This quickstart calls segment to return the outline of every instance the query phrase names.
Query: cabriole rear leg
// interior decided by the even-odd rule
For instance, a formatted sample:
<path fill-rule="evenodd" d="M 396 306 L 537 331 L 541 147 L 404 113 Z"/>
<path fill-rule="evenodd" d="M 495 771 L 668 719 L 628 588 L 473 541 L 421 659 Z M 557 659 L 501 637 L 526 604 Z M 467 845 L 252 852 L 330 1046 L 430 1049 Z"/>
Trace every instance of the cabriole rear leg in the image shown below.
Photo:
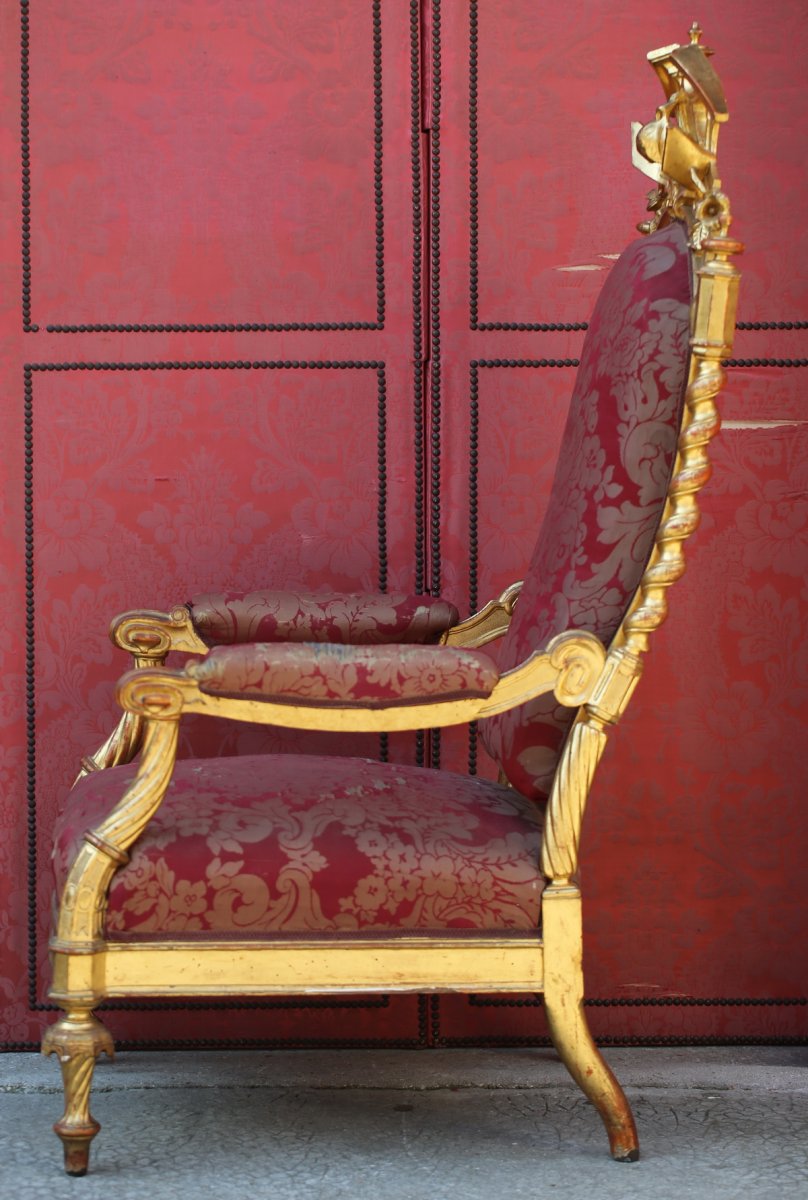
<path fill-rule="evenodd" d="M 639 1160 L 639 1143 L 633 1115 L 623 1090 L 597 1048 L 589 1030 L 583 1007 L 581 900 L 578 888 L 568 885 L 548 887 L 542 898 L 542 914 L 545 972 L 544 1002 L 550 1033 L 556 1050 L 570 1073 L 599 1112 L 607 1131 L 613 1158 L 621 1163 Z"/>

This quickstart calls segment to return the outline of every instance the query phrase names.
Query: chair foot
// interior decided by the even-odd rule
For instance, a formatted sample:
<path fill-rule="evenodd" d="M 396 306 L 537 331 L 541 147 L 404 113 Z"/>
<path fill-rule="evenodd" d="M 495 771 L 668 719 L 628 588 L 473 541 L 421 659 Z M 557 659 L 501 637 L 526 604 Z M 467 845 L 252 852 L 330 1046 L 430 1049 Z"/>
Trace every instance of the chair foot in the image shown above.
<path fill-rule="evenodd" d="M 45 1032 L 42 1045 L 43 1055 L 57 1054 L 62 1071 L 65 1105 L 63 1116 L 53 1127 L 63 1144 L 65 1172 L 73 1176 L 84 1176 L 88 1168 L 90 1145 L 101 1126 L 90 1114 L 89 1099 L 94 1067 L 99 1054 L 105 1053 L 111 1058 L 115 1057 L 111 1035 L 86 1007 L 70 1010 Z"/>
<path fill-rule="evenodd" d="M 580 1002 L 555 1003 L 545 995 L 545 1009 L 552 1039 L 556 1050 L 569 1072 L 599 1112 L 607 1131 L 612 1157 L 619 1162 L 637 1162 L 640 1156 L 637 1132 L 631 1108 L 622 1089 L 594 1043 Z"/>
<path fill-rule="evenodd" d="M 97 1122 L 93 1122 L 94 1127 L 85 1136 L 71 1135 L 62 1132 L 58 1124 L 53 1127 L 62 1140 L 64 1153 L 64 1167 L 66 1174 L 75 1177 L 81 1177 L 87 1174 L 89 1164 L 90 1142 L 100 1128 Z"/>

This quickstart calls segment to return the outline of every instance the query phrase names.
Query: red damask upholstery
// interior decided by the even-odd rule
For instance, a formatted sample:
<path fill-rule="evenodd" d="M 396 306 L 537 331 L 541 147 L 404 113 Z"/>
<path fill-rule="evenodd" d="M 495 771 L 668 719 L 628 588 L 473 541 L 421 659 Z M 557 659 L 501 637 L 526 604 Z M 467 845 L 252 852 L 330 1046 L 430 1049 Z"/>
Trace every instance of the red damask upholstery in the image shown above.
<path fill-rule="evenodd" d="M 352 645 L 391 643 L 425 643 L 437 641 L 441 634 L 459 621 L 459 614 L 454 606 L 439 598 L 398 594 L 309 593 L 286 590 L 262 590 L 248 593 L 205 594 L 189 602 L 193 623 L 200 637 L 210 646 L 254 642 L 327 642 Z"/>
<path fill-rule="evenodd" d="M 494 662 L 483 653 L 448 647 L 400 646 L 355 647 L 326 644 L 253 645 L 214 649 L 202 660 L 187 667 L 204 692 L 219 695 L 261 699 L 278 703 L 349 707 L 371 704 L 380 708 L 410 703 L 488 697 L 500 675 Z"/>
<path fill-rule="evenodd" d="M 533 804 L 506 787 L 483 780 L 424 769 L 355 759 L 263 755 L 177 762 L 166 798 L 112 882 L 107 919 L 108 935 L 245 935 L 279 931 L 297 934 L 362 930 L 538 929 L 543 881 L 539 868 L 540 814 Z M 89 774 L 76 785 L 56 832 L 54 859 L 59 894 L 85 831 L 95 826 L 118 803 L 136 768 L 127 765 Z"/>
<path fill-rule="evenodd" d="M 593 632 L 608 646 L 621 621 L 647 562 L 661 515 L 675 454 L 677 433 L 688 369 L 689 310 L 691 286 L 685 227 L 674 223 L 630 245 L 613 268 L 596 304 L 582 353 L 549 504 L 528 573 L 498 659 L 502 671 L 511 668 L 563 630 L 578 628 Z M 543 799 L 548 793 L 566 731 L 574 718 L 574 710 L 560 708 L 550 695 L 487 720 L 482 728 L 483 741 L 512 784 L 526 795 Z"/>

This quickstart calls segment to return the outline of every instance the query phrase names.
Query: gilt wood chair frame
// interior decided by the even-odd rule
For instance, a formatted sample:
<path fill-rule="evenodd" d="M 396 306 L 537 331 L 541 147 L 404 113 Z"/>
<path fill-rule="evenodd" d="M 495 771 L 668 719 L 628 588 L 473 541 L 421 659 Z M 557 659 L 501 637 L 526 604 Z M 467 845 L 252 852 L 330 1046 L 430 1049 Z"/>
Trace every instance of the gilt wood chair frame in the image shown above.
<path fill-rule="evenodd" d="M 130 760 L 141 747 L 138 774 L 110 816 L 87 834 L 66 882 L 51 950 L 54 977 L 49 996 L 65 1013 L 45 1034 L 43 1051 L 59 1055 L 64 1078 L 67 1109 L 55 1128 L 64 1143 L 67 1171 L 77 1175 L 86 1172 L 90 1141 L 99 1128 L 88 1108 L 95 1058 L 114 1052 L 111 1037 L 91 1011 L 109 997 L 256 996 L 381 992 L 543 992 L 551 1036 L 564 1063 L 603 1117 L 615 1159 L 631 1162 L 638 1157 L 637 1135 L 628 1102 L 590 1035 L 583 1009 L 581 894 L 576 878 L 579 840 L 588 793 L 611 726 L 619 720 L 637 684 L 650 637 L 667 615 L 667 589 L 684 573 L 684 543 L 699 523 L 697 493 L 709 478 L 708 443 L 720 426 L 715 400 L 724 380 L 722 362 L 732 351 L 738 273 L 730 260 L 743 247 L 728 237 L 729 205 L 714 171 L 717 127 L 728 115 L 719 83 L 693 30 L 690 44 L 666 47 L 649 55 L 667 96 L 651 123 L 635 129 L 635 163 L 655 180 L 645 232 L 674 217 L 687 223 L 693 274 L 689 374 L 676 460 L 653 552 L 627 615 L 608 649 L 589 633 L 567 632 L 502 677 L 488 697 L 385 708 L 310 708 L 204 694 L 194 677 L 194 663 L 177 672 L 162 665 L 170 649 L 206 653 L 187 612 L 128 614 L 114 625 L 117 642 L 133 653 L 136 668 L 123 677 L 117 690 L 125 719 L 84 769 L 97 769 Z M 447 726 L 481 719 L 552 690 L 560 703 L 580 709 L 564 746 L 546 812 L 540 865 L 548 883 L 542 898 L 541 931 L 452 936 L 448 934 L 344 936 L 191 942 L 178 940 L 116 941 L 105 936 L 104 921 L 109 882 L 165 796 L 174 765 L 181 715 L 203 713 L 266 724 L 338 731 L 386 731 Z M 441 638 L 446 645 L 476 648 L 504 633 L 519 594 L 517 585 Z"/>

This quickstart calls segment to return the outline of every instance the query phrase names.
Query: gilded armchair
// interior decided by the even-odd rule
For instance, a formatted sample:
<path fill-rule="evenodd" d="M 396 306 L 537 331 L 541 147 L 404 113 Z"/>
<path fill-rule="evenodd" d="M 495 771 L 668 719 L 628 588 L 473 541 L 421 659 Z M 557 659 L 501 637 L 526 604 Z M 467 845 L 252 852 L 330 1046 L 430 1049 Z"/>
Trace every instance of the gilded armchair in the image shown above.
<path fill-rule="evenodd" d="M 54 937 L 52 999 L 65 1013 L 45 1034 L 43 1050 L 60 1058 L 67 1103 L 57 1125 L 69 1174 L 84 1174 L 97 1125 L 89 1111 L 94 1060 L 113 1051 L 111 1037 L 92 1011 L 107 997 L 249 995 L 383 991 L 541 992 L 557 1053 L 603 1118 L 615 1160 L 636 1161 L 639 1143 L 629 1104 L 589 1033 L 584 1013 L 578 845 L 589 789 L 608 735 L 632 698 L 650 636 L 666 616 L 668 588 L 684 571 L 683 544 L 699 522 L 696 495 L 709 476 L 707 444 L 720 425 L 715 404 L 733 337 L 737 274 L 730 257 L 742 248 L 727 236 L 731 213 L 714 168 L 718 126 L 727 116 L 721 85 L 693 32 L 689 43 L 649 54 L 667 97 L 653 121 L 634 130 L 634 160 L 656 182 L 643 232 L 614 265 L 595 308 L 583 351 L 550 501 L 524 585 L 442 632 L 440 645 L 259 642 L 195 648 L 200 656 L 179 671 L 146 660 L 119 681 L 118 700 L 142 743 L 139 762 L 90 771 L 78 780 L 56 833 L 55 864 L 61 900 Z M 298 728 L 386 732 L 476 721 L 508 784 L 369 760 L 271 755 L 213 760 L 175 760 L 180 721 L 189 712 Z M 480 648 L 500 637 L 498 663 Z"/>

